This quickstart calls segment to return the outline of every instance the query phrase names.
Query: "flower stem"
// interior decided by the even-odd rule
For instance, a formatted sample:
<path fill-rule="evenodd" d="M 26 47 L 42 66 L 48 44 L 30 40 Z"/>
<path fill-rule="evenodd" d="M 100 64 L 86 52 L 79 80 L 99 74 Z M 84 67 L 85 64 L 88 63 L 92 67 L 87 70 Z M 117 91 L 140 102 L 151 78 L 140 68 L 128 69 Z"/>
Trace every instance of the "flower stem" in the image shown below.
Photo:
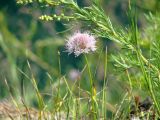
<path fill-rule="evenodd" d="M 91 113 L 94 113 L 92 114 L 94 115 L 91 114 L 91 118 L 93 118 L 93 120 L 96 120 L 96 114 L 95 101 L 96 103 L 95 99 L 94 88 L 95 90 L 93 82 L 93 78 L 91 72 L 90 66 L 86 55 L 84 54 L 87 66 L 89 76 L 90 82 L 90 88 L 91 102 L 92 106 Z"/>

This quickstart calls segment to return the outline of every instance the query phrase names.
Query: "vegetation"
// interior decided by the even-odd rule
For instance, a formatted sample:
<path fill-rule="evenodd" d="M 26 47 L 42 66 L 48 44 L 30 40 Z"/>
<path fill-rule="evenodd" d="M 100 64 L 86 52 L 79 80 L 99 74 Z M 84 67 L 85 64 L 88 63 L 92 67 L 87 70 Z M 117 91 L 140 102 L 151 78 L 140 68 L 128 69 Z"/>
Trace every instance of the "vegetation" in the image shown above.
<path fill-rule="evenodd" d="M 59 0 L 17 0 L 11 12 L 5 5 L 1 7 L 0 16 L 0 57 L 1 61 L 0 65 L 1 69 L 0 95 L 0 99 L 10 98 L 18 111 L 26 110 L 26 119 L 56 119 L 60 120 L 67 119 L 90 119 L 96 120 L 100 119 L 107 120 L 137 120 L 141 119 L 152 120 L 156 120 L 160 119 L 160 95 L 159 91 L 160 85 L 160 67 L 159 63 L 160 59 L 160 29 L 159 31 L 160 23 L 160 0 L 145 1 L 127 0 L 112 2 L 114 1 L 87 0 L 89 1 Z M 32 113 L 31 107 L 35 108 L 36 114 L 35 118 L 30 117 Z M 19 112 L 20 119 L 24 118 L 23 113 Z M 8 114 L 11 119 L 14 119 L 11 114 Z M 110 6 L 112 10 L 108 9 Z"/>

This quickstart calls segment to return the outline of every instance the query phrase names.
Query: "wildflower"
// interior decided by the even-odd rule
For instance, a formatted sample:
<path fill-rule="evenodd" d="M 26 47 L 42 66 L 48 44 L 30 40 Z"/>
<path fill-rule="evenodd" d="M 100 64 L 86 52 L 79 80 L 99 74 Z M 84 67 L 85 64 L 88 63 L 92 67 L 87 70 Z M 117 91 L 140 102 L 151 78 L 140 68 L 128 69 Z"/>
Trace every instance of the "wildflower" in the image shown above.
<path fill-rule="evenodd" d="M 77 70 L 75 69 L 73 69 L 69 71 L 69 78 L 74 81 L 75 80 L 80 79 L 81 73 Z"/>
<path fill-rule="evenodd" d="M 87 33 L 75 32 L 77 33 L 73 33 L 75 34 L 69 38 L 66 44 L 67 53 L 68 51 L 69 53 L 69 54 L 73 53 L 76 55 L 74 56 L 79 56 L 80 54 L 85 53 L 94 52 L 96 49 L 96 42 L 95 37 Z"/>

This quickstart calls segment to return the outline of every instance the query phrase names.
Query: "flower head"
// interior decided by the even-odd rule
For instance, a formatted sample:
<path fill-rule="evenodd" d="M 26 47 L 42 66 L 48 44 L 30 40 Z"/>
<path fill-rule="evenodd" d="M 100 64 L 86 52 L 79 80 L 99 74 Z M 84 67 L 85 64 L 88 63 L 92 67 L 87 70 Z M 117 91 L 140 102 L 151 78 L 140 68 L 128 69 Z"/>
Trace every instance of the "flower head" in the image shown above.
<path fill-rule="evenodd" d="M 85 53 L 94 52 L 96 49 L 96 42 L 95 37 L 89 34 L 90 33 L 85 33 L 77 32 L 73 34 L 74 35 L 70 37 L 67 42 L 66 45 L 67 52 L 69 52 L 69 54 L 73 53 L 76 55 L 74 56 L 79 56 L 80 54 Z"/>
<path fill-rule="evenodd" d="M 75 80 L 76 80 L 80 79 L 81 75 L 81 72 L 76 69 L 73 69 L 69 71 L 69 78 L 74 81 Z"/>

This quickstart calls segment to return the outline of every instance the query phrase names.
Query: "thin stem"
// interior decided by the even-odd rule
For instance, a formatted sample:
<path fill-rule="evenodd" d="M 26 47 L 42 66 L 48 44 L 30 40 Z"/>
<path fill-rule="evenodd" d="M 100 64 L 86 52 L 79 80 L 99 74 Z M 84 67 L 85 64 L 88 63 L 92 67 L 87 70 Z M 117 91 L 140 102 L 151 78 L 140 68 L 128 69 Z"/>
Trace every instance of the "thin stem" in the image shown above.
<path fill-rule="evenodd" d="M 61 74 L 61 66 L 60 57 L 60 53 L 58 50 L 58 62 L 59 72 L 58 76 L 59 74 L 58 78 L 59 76 L 58 81 L 58 90 L 56 100 L 56 105 L 57 103 L 56 110 L 56 114 L 58 112 L 59 113 L 60 111 L 60 88 Z M 60 120 L 60 115 L 61 114 L 57 114 L 57 116 Z"/>
<path fill-rule="evenodd" d="M 102 115 L 103 113 L 104 120 L 106 120 L 107 116 L 106 115 L 106 104 L 105 106 L 106 102 L 106 87 L 107 81 L 106 83 L 107 75 L 107 52 L 108 54 L 107 49 L 107 45 L 106 48 L 105 57 L 104 70 L 104 78 L 103 89 L 102 102 Z"/>
<path fill-rule="evenodd" d="M 59 76 L 58 87 L 58 96 L 57 96 L 59 99 L 60 86 L 61 73 L 61 65 L 60 56 L 60 52 L 58 50 L 58 64 L 59 70 L 59 74 L 58 78 Z"/>
<path fill-rule="evenodd" d="M 93 80 L 90 68 L 88 60 L 86 55 L 84 55 L 85 57 L 86 62 L 87 66 L 87 68 L 89 75 L 90 84 L 90 88 L 91 96 L 93 96 Z"/>
<path fill-rule="evenodd" d="M 90 82 L 90 89 L 91 99 L 92 109 L 91 110 L 93 111 L 90 111 L 94 114 L 92 115 L 90 116 L 93 117 L 94 120 L 96 120 L 96 113 L 95 104 L 96 100 L 95 102 L 94 88 L 93 80 L 92 76 L 91 71 L 88 60 L 86 55 L 84 54 L 87 66 L 89 76 Z"/>

